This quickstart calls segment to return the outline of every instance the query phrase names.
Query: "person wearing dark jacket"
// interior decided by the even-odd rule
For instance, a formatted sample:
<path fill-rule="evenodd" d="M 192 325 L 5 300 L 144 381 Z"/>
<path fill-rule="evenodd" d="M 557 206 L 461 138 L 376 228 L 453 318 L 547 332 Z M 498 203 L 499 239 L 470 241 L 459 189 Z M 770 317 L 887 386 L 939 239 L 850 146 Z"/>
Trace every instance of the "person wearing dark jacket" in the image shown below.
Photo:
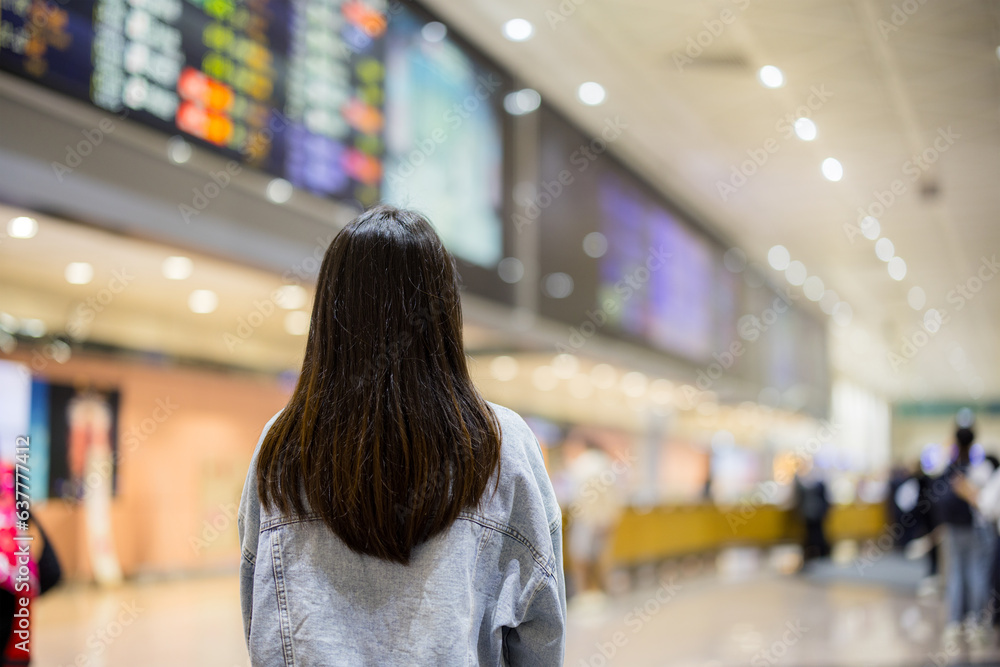
<path fill-rule="evenodd" d="M 944 546 L 947 559 L 947 574 L 946 595 L 948 603 L 948 624 L 945 635 L 957 635 L 966 616 L 971 614 L 973 619 L 966 628 L 967 634 L 973 635 L 981 630 L 976 626 L 986 605 L 989 588 L 989 569 L 982 567 L 990 555 L 983 553 L 985 548 L 974 527 L 974 512 L 969 503 L 952 489 L 952 481 L 963 478 L 967 475 L 970 467 L 970 450 L 975 438 L 973 431 L 968 428 L 959 428 L 956 433 L 956 457 L 942 475 L 942 479 L 949 483 L 945 491 L 937 496 L 935 506 L 938 521 L 943 527 Z"/>

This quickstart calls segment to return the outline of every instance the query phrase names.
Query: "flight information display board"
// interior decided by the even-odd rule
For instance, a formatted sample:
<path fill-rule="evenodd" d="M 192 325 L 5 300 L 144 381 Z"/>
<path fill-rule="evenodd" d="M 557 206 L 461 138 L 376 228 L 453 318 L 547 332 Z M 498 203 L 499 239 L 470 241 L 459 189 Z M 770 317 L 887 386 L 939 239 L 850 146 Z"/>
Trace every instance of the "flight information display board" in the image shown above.
<path fill-rule="evenodd" d="M 564 347 L 579 350 L 596 331 L 632 340 L 698 363 L 712 361 L 711 353 L 727 349 L 736 338 L 735 313 L 738 306 L 740 285 L 723 269 L 721 247 L 668 206 L 664 199 L 602 148 L 551 110 L 543 109 L 541 120 L 539 195 L 532 201 L 539 227 L 541 282 L 539 293 L 540 313 L 571 325 Z M 561 292 L 550 287 L 553 276 L 558 276 Z"/>
<path fill-rule="evenodd" d="M 318 195 L 370 204 L 378 198 L 381 176 L 384 83 L 383 36 L 386 25 L 384 0 L 25 0 L 0 0 L 0 68 L 171 134 L 183 134 L 229 157 L 277 176 Z"/>

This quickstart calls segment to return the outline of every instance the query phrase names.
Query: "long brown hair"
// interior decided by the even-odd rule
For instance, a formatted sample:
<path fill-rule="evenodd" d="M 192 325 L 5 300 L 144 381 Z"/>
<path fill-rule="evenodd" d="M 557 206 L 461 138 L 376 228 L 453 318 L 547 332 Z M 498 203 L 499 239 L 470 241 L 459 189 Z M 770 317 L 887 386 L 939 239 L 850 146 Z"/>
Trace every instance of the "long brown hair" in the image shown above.
<path fill-rule="evenodd" d="M 463 348 L 461 308 L 456 264 L 427 220 L 415 212 L 382 205 L 369 210 L 347 225 L 332 241 L 321 266 L 301 374 L 290 401 L 264 438 L 257 460 L 257 486 L 262 505 L 296 517 L 315 512 L 353 551 L 406 565 L 415 546 L 447 529 L 464 509 L 477 505 L 499 463 L 501 435 L 496 416 L 472 384 Z"/>

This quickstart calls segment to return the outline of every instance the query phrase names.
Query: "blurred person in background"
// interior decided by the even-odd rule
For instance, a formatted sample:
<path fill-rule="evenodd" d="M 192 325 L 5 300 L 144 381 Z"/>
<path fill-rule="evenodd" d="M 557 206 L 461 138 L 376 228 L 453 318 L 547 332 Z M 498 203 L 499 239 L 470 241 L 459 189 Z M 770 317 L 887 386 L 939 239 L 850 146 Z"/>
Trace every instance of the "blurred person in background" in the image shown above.
<path fill-rule="evenodd" d="M 813 560 L 829 556 L 831 550 L 825 534 L 825 520 L 830 508 L 826 485 L 819 470 L 808 459 L 802 459 L 795 480 L 795 510 L 804 526 L 804 535 L 802 545 L 804 566 Z"/>
<path fill-rule="evenodd" d="M 965 497 L 971 468 L 970 452 L 975 436 L 971 428 L 961 427 L 955 433 L 955 453 L 952 461 L 940 478 L 949 484 L 942 493 L 935 498 L 935 509 L 943 531 L 943 540 L 947 564 L 946 595 L 948 603 L 948 623 L 945 629 L 945 642 L 954 642 L 961 633 L 964 621 L 966 639 L 971 645 L 984 642 L 985 632 L 982 613 L 985 609 L 989 592 L 992 554 L 991 545 L 995 540 L 987 539 L 971 505 Z"/>
<path fill-rule="evenodd" d="M 584 595 L 577 601 L 598 601 L 606 589 L 610 540 L 620 520 L 624 505 L 612 459 L 602 448 L 588 438 L 568 440 L 564 447 L 566 459 L 565 480 L 567 489 L 565 502 L 568 515 L 568 547 L 573 578 L 574 595 Z"/>
<path fill-rule="evenodd" d="M 248 472 L 237 518 L 243 554 L 240 577 L 244 632 L 252 664 L 270 667 L 290 661 L 305 665 L 555 665 L 562 664 L 565 644 L 565 594 L 562 570 L 561 517 L 536 438 L 517 413 L 484 401 L 470 379 L 462 338 L 462 317 L 457 268 L 428 221 L 417 213 L 379 205 L 350 222 L 334 239 L 322 261 L 301 375 L 288 405 L 265 426 Z"/>
<path fill-rule="evenodd" d="M 953 481 L 953 487 L 956 493 L 973 507 L 977 514 L 975 522 L 980 538 L 985 544 L 986 557 L 988 561 L 984 566 L 989 570 L 988 579 L 991 583 L 989 601 L 993 601 L 994 608 L 1000 601 L 1000 543 L 997 536 L 1000 525 L 1000 462 L 995 455 L 985 456 L 985 460 L 973 468 L 968 477 L 957 475 Z M 987 620 L 995 626 L 1000 620 L 1000 609 L 994 609 Z M 987 602 L 987 611 L 991 608 Z"/>

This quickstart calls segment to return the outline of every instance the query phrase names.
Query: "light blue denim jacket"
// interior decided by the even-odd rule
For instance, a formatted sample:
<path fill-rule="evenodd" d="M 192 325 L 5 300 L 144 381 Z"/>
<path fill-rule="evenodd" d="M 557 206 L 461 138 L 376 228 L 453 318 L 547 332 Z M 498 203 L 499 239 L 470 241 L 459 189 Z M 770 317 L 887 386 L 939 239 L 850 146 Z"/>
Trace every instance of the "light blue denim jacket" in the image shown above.
<path fill-rule="evenodd" d="M 297 518 L 261 510 L 256 490 L 255 451 L 241 498 L 238 522 L 242 551 L 240 591 L 245 636 L 253 666 L 436 666 L 497 665 L 559 666 L 563 664 L 566 608 L 561 541 L 561 517 L 537 441 L 523 420 L 513 411 L 492 404 L 502 430 L 500 481 L 495 495 L 492 482 L 478 508 L 464 512 L 450 529 L 414 549 L 408 567 L 353 552 L 316 516 Z"/>

